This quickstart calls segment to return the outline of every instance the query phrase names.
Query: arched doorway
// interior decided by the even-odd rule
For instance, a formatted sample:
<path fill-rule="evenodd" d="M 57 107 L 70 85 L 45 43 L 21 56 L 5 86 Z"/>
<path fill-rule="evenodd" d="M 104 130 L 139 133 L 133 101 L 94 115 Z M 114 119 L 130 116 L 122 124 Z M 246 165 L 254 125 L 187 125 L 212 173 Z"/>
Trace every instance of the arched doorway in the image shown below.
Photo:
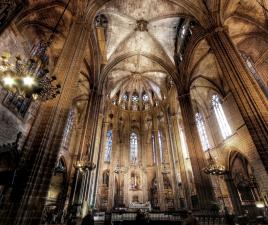
<path fill-rule="evenodd" d="M 55 167 L 53 176 L 51 180 L 47 196 L 45 208 L 43 214 L 42 223 L 54 223 L 58 222 L 58 223 L 62 222 L 62 221 L 64 214 L 64 208 L 67 192 L 67 183 L 66 166 L 65 162 L 63 158 L 60 158 L 56 167 Z"/>
<path fill-rule="evenodd" d="M 228 189 L 232 202 L 233 208 L 236 213 L 240 213 L 244 211 L 244 210 L 248 210 L 249 214 L 253 215 L 257 214 L 256 201 L 260 201 L 260 196 L 258 186 L 255 179 L 254 175 L 253 168 L 247 158 L 241 153 L 237 151 L 232 151 L 229 155 L 228 162 L 227 166 L 228 172 L 226 176 L 226 180 Z"/>

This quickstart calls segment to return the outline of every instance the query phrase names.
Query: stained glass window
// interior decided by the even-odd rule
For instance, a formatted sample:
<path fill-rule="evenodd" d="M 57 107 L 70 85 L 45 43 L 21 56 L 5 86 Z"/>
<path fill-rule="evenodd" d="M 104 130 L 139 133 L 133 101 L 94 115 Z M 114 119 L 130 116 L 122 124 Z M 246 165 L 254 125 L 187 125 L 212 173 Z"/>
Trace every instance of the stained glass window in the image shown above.
<path fill-rule="evenodd" d="M 72 130 L 73 129 L 74 121 L 74 111 L 73 109 L 69 111 L 67 120 L 64 130 L 63 138 L 62 143 L 62 147 L 67 150 L 69 146 L 70 139 Z"/>
<path fill-rule="evenodd" d="M 108 130 L 106 136 L 106 141 L 105 152 L 104 161 L 106 162 L 110 162 L 112 147 L 112 130 Z"/>
<path fill-rule="evenodd" d="M 213 95 L 212 98 L 212 104 L 216 117 L 217 120 L 220 127 L 221 132 L 224 139 L 225 139 L 232 134 L 231 130 L 225 115 L 221 104 L 218 95 Z"/>
<path fill-rule="evenodd" d="M 158 130 L 158 137 L 159 145 L 160 157 L 161 163 L 163 160 L 163 145 L 162 134 L 161 130 Z"/>
<path fill-rule="evenodd" d="M 132 132 L 130 136 L 130 159 L 133 163 L 134 162 L 137 160 L 138 154 L 138 138 L 136 133 Z"/>
<path fill-rule="evenodd" d="M 139 101 L 139 96 L 137 94 L 133 94 L 132 96 L 132 100 L 135 104 L 136 103 Z"/>
<path fill-rule="evenodd" d="M 207 135 L 205 127 L 204 119 L 201 113 L 196 113 L 195 117 L 198 131 L 199 135 L 203 150 L 208 150 L 209 148 L 209 144 Z"/>
<path fill-rule="evenodd" d="M 147 94 L 144 94 L 142 97 L 144 102 L 148 102 L 149 100 L 149 98 Z"/>
<path fill-rule="evenodd" d="M 128 95 L 126 94 L 124 94 L 122 98 L 123 98 L 123 100 L 127 101 L 128 99 Z"/>
<path fill-rule="evenodd" d="M 246 65 L 252 76 L 257 82 L 260 87 L 263 91 L 268 98 L 268 88 L 261 76 L 259 74 L 255 67 L 254 63 L 250 57 L 242 53 L 240 53 L 245 62 Z"/>
<path fill-rule="evenodd" d="M 25 116 L 31 103 L 31 99 L 27 98 L 24 98 L 18 95 L 19 94 L 8 93 L 4 101 L 3 100 L 4 105 L 8 107 L 8 109 L 9 109 L 20 116 L 23 117 Z"/>

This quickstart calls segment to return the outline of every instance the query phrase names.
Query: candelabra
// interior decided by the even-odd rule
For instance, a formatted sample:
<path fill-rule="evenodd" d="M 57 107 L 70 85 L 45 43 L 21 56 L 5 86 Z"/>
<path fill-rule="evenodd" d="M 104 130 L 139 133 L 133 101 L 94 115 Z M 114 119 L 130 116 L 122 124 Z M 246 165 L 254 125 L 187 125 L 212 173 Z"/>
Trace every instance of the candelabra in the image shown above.
<path fill-rule="evenodd" d="M 226 170 L 224 166 L 220 164 L 217 164 L 215 160 L 212 157 L 209 150 L 208 151 L 209 157 L 208 161 L 208 165 L 207 166 L 203 168 L 203 171 L 207 174 L 214 175 L 218 175 L 216 176 L 222 175 L 226 173 Z"/>
<path fill-rule="evenodd" d="M 215 160 L 212 157 L 210 153 L 210 149 L 208 149 L 209 158 L 208 160 L 208 164 L 207 166 L 203 168 L 203 172 L 210 175 L 214 175 L 216 176 L 216 180 L 218 187 L 219 185 L 220 196 L 224 209 L 225 207 L 225 203 L 224 198 L 222 193 L 221 188 L 219 184 L 218 176 L 223 175 L 227 172 L 226 171 L 225 166 L 221 165 L 222 164 L 217 164 Z"/>
<path fill-rule="evenodd" d="M 83 172 L 87 170 L 91 171 L 95 169 L 96 168 L 96 164 L 93 162 L 85 160 L 78 160 L 74 165 L 74 166 L 77 170 L 78 168 L 80 172 Z"/>
<path fill-rule="evenodd" d="M 49 70 L 47 69 L 48 63 L 48 56 L 45 54 L 48 44 L 42 42 L 34 46 L 29 59 L 23 60 L 20 56 L 16 56 L 15 62 L 13 64 L 10 53 L 4 53 L 1 58 L 0 67 L 0 82 L 3 88 L 12 93 L 24 98 L 29 98 L 38 99 L 44 101 L 54 98 L 60 93 L 60 84 L 56 83 L 56 76 L 49 74 Z"/>
<path fill-rule="evenodd" d="M 69 0 L 65 7 L 52 32 L 47 42 L 43 42 L 43 41 L 35 45 L 32 50 L 28 59 L 23 59 L 19 56 L 13 57 L 12 58 L 10 53 L 4 53 L 1 58 L 0 67 L 0 82 L 1 86 L 9 92 L 23 98 L 40 99 L 38 100 L 44 101 L 55 98 L 60 92 L 61 87 L 60 84 L 56 83 L 56 76 L 49 73 L 48 67 L 49 63 L 48 56 L 46 52 L 48 48 L 51 44 L 55 35 L 58 26 L 71 0 Z"/>

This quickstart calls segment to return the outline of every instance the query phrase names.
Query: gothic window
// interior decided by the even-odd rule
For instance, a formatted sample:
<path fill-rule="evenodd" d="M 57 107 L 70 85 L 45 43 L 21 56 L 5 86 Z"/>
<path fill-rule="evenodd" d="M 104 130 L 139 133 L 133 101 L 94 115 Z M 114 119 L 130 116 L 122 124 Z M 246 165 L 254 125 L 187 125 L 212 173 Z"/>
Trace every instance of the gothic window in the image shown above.
<path fill-rule="evenodd" d="M 156 163 L 156 148 L 155 143 L 154 134 L 152 134 L 152 149 L 153 163 Z"/>
<path fill-rule="evenodd" d="M 69 145 L 71 134 L 73 128 L 74 120 L 74 111 L 73 109 L 69 111 L 67 120 L 66 125 L 64 131 L 62 143 L 62 147 L 67 150 Z"/>
<path fill-rule="evenodd" d="M 105 153 L 104 160 L 106 162 L 110 162 L 112 147 L 112 130 L 109 130 L 108 132 L 107 130 L 106 139 Z"/>
<path fill-rule="evenodd" d="M 144 94 L 143 97 L 142 97 L 144 102 L 148 102 L 149 100 L 149 96 L 146 94 Z"/>
<path fill-rule="evenodd" d="M 6 107 L 13 112 L 19 115 L 19 116 L 23 118 L 25 115 L 31 103 L 31 99 L 27 98 L 24 98 L 16 94 L 10 93 L 8 93 L 5 98 L 3 102 Z"/>
<path fill-rule="evenodd" d="M 123 98 L 124 101 L 127 101 L 128 100 L 128 96 L 127 93 L 125 93 L 122 98 Z"/>
<path fill-rule="evenodd" d="M 139 99 L 139 98 L 138 94 L 133 94 L 132 97 L 132 102 L 134 103 L 138 103 Z"/>
<path fill-rule="evenodd" d="M 201 113 L 196 113 L 195 117 L 198 130 L 199 135 L 203 150 L 208 150 L 210 146 L 209 145 L 208 139 L 205 127 L 204 119 Z"/>
<path fill-rule="evenodd" d="M 159 147 L 160 159 L 162 163 L 163 161 L 163 139 L 162 141 L 163 138 L 161 130 L 158 130 L 158 135 Z"/>
<path fill-rule="evenodd" d="M 136 162 L 137 161 L 138 153 L 138 138 L 136 133 L 132 132 L 130 136 L 130 159 L 132 162 Z"/>
<path fill-rule="evenodd" d="M 215 112 L 216 118 L 220 127 L 221 132 L 224 139 L 231 135 L 231 130 L 227 120 L 221 104 L 218 95 L 213 95 L 212 98 L 212 104 L 214 112 Z"/>
<path fill-rule="evenodd" d="M 250 57 L 245 54 L 241 53 L 241 55 L 244 60 L 247 67 L 250 72 L 250 73 L 252 76 L 256 81 L 267 97 L 268 97 L 268 89 L 267 85 L 259 74 L 255 67 L 254 63 L 251 58 L 252 57 Z"/>

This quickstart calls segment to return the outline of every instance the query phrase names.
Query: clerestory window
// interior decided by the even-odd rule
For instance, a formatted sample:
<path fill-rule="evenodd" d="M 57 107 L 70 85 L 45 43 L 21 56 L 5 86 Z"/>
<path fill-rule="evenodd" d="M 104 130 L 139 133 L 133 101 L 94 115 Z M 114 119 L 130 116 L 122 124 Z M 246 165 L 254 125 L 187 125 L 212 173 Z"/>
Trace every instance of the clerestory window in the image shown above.
<path fill-rule="evenodd" d="M 132 162 L 136 162 L 138 157 L 138 137 L 136 133 L 134 132 L 132 132 L 130 136 L 130 161 Z"/>
<path fill-rule="evenodd" d="M 213 109 L 215 113 L 217 121 L 219 125 L 221 132 L 222 135 L 224 139 L 225 139 L 232 134 L 231 130 L 224 112 L 218 95 L 213 95 L 212 98 L 212 103 Z"/>
<path fill-rule="evenodd" d="M 104 161 L 106 162 L 110 162 L 112 149 L 112 130 L 108 130 L 106 136 L 106 143 L 105 150 Z"/>
<path fill-rule="evenodd" d="M 209 149 L 209 143 L 205 127 L 205 124 L 204 119 L 201 113 L 196 113 L 195 115 L 196 123 L 199 135 L 203 150 L 205 151 Z"/>

